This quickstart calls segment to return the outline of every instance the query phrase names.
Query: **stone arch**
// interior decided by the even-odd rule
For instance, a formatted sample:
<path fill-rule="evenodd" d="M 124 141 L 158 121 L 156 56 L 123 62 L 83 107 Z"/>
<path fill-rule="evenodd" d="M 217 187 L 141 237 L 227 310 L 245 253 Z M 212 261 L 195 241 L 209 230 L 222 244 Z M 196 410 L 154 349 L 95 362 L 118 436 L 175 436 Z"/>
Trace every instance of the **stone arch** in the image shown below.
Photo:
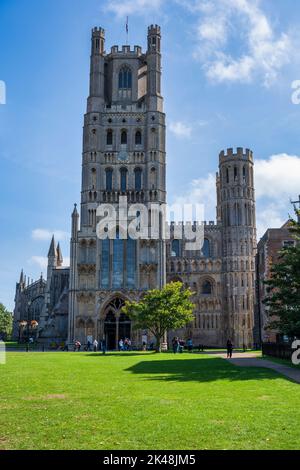
<path fill-rule="evenodd" d="M 132 325 L 130 319 L 126 315 L 122 313 L 122 308 L 125 304 L 126 300 L 129 300 L 128 297 L 121 293 L 115 293 L 107 299 L 105 303 L 101 306 L 100 317 L 102 325 L 101 332 L 103 338 L 104 336 L 106 343 L 107 349 L 118 349 L 119 338 L 131 337 L 132 329 Z"/>

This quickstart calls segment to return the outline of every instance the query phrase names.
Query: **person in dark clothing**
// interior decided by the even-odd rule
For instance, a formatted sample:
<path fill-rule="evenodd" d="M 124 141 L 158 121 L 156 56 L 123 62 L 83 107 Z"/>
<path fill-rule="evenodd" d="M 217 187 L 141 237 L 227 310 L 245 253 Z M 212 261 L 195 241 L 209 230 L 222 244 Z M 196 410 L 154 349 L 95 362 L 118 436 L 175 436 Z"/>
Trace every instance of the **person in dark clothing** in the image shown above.
<path fill-rule="evenodd" d="M 104 338 L 101 343 L 101 346 L 102 354 L 105 355 L 107 350 L 106 341 Z"/>
<path fill-rule="evenodd" d="M 232 358 L 233 349 L 233 345 L 230 339 L 228 339 L 227 344 L 227 358 Z"/>
<path fill-rule="evenodd" d="M 174 337 L 172 341 L 172 345 L 174 354 L 176 354 L 178 351 L 179 347 L 179 343 L 178 338 Z"/>

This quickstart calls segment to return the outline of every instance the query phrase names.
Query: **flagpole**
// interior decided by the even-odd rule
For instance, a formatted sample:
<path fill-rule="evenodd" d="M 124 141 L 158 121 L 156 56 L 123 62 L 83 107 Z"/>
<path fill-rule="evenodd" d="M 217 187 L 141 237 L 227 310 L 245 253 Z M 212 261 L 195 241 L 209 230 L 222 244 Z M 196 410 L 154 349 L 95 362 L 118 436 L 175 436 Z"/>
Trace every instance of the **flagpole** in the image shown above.
<path fill-rule="evenodd" d="M 127 15 L 126 24 L 126 45 L 130 44 L 129 43 L 129 18 Z"/>

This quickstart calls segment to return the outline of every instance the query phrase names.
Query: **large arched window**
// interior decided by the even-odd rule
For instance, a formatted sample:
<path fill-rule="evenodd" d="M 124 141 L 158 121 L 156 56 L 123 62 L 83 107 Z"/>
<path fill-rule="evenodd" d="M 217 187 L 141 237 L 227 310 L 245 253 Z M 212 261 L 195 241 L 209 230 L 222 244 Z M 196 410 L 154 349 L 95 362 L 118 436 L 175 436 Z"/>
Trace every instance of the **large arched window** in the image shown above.
<path fill-rule="evenodd" d="M 112 240 L 108 238 L 102 241 L 102 246 L 100 262 L 101 262 L 101 269 L 100 284 L 102 288 L 107 289 L 133 288 L 136 287 L 136 274 L 137 270 L 136 265 L 136 241 L 130 238 L 126 239 L 121 239 L 119 229 L 116 230 L 116 238 Z"/>
<path fill-rule="evenodd" d="M 112 191 L 112 184 L 113 174 L 113 170 L 111 169 L 106 169 L 106 191 Z"/>
<path fill-rule="evenodd" d="M 135 171 L 135 190 L 137 191 L 141 191 L 142 187 L 142 170 L 140 168 L 136 168 Z"/>
<path fill-rule="evenodd" d="M 205 295 L 211 295 L 212 293 L 212 285 L 210 281 L 206 280 L 202 285 L 202 294 Z"/>
<path fill-rule="evenodd" d="M 205 237 L 203 246 L 202 251 L 202 253 L 204 257 L 209 258 L 211 256 L 211 252 L 210 241 L 206 238 Z"/>
<path fill-rule="evenodd" d="M 129 67 L 127 66 L 123 66 L 120 71 L 119 74 L 119 89 L 131 89 L 132 87 L 132 73 Z"/>
<path fill-rule="evenodd" d="M 120 99 L 131 99 L 132 93 L 132 73 L 129 67 L 127 66 L 123 66 L 120 71 L 119 74 L 119 84 L 118 82 L 119 88 L 119 95 Z"/>
<path fill-rule="evenodd" d="M 126 168 L 121 168 L 120 173 L 121 191 L 124 192 L 127 190 L 127 173 L 128 173 Z"/>
<path fill-rule="evenodd" d="M 108 130 L 107 133 L 107 139 L 106 139 L 107 141 L 106 142 L 107 146 L 112 146 L 113 144 L 113 132 L 112 130 Z"/>
<path fill-rule="evenodd" d="M 141 131 L 138 130 L 135 135 L 135 145 L 137 146 L 142 145 L 142 136 Z"/>

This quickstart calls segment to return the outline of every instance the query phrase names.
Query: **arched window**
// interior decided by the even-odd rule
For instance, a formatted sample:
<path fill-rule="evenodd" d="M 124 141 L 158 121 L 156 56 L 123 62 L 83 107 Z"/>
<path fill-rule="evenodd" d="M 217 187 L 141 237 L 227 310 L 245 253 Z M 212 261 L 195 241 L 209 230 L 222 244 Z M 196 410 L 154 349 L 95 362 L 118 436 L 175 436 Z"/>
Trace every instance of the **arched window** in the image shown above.
<path fill-rule="evenodd" d="M 227 185 L 230 181 L 229 176 L 229 170 L 230 169 L 226 168 L 226 179 Z"/>
<path fill-rule="evenodd" d="M 124 129 L 121 133 L 121 145 L 127 145 L 127 131 L 125 130 Z"/>
<path fill-rule="evenodd" d="M 236 166 L 234 168 L 234 181 L 236 182 L 238 179 L 238 170 Z"/>
<path fill-rule="evenodd" d="M 179 257 L 180 255 L 180 247 L 179 240 L 176 240 L 176 239 L 172 241 L 171 252 L 171 256 L 174 257 Z"/>
<path fill-rule="evenodd" d="M 95 189 L 96 188 L 96 184 L 97 176 L 96 170 L 97 169 L 93 168 L 91 170 L 91 183 L 92 189 Z"/>
<path fill-rule="evenodd" d="M 135 135 L 135 145 L 142 145 L 142 136 L 141 131 L 137 131 Z"/>
<path fill-rule="evenodd" d="M 124 192 L 127 190 L 127 170 L 126 168 L 122 168 L 120 171 L 121 185 L 121 191 Z"/>
<path fill-rule="evenodd" d="M 129 67 L 127 66 L 123 66 L 120 71 L 119 74 L 119 84 L 118 82 L 119 88 L 119 98 L 122 100 L 131 100 L 132 96 L 132 73 Z"/>
<path fill-rule="evenodd" d="M 210 281 L 206 280 L 202 285 L 202 294 L 205 295 L 211 295 L 212 293 L 212 285 Z"/>
<path fill-rule="evenodd" d="M 205 237 L 203 246 L 202 251 L 202 253 L 204 257 L 209 258 L 211 256 L 211 252 L 210 241 L 206 238 Z"/>
<path fill-rule="evenodd" d="M 100 260 L 101 267 L 100 286 L 105 289 L 134 288 L 136 285 L 136 263 L 137 259 L 136 254 L 136 240 L 129 238 L 126 240 L 121 238 L 119 228 L 116 229 L 116 237 L 113 241 L 108 238 L 102 241 L 102 248 Z"/>
<path fill-rule="evenodd" d="M 157 181 L 156 183 L 156 170 L 153 166 L 153 168 L 151 168 L 150 177 L 150 187 L 151 189 L 155 189 Z"/>
<path fill-rule="evenodd" d="M 244 165 L 243 170 L 243 182 L 246 182 L 246 168 Z"/>
<path fill-rule="evenodd" d="M 106 169 L 106 191 L 112 191 L 112 184 L 113 174 L 113 170 L 111 169 Z"/>
<path fill-rule="evenodd" d="M 119 89 L 122 90 L 127 90 L 132 88 L 132 73 L 129 67 L 127 66 L 123 66 L 120 71 L 119 74 Z"/>
<path fill-rule="evenodd" d="M 107 146 L 112 146 L 113 144 L 113 132 L 112 130 L 108 130 L 107 133 L 107 143 L 106 141 Z"/>
<path fill-rule="evenodd" d="M 141 191 L 142 187 L 142 170 L 140 168 L 136 168 L 135 171 L 135 190 L 137 191 Z"/>

